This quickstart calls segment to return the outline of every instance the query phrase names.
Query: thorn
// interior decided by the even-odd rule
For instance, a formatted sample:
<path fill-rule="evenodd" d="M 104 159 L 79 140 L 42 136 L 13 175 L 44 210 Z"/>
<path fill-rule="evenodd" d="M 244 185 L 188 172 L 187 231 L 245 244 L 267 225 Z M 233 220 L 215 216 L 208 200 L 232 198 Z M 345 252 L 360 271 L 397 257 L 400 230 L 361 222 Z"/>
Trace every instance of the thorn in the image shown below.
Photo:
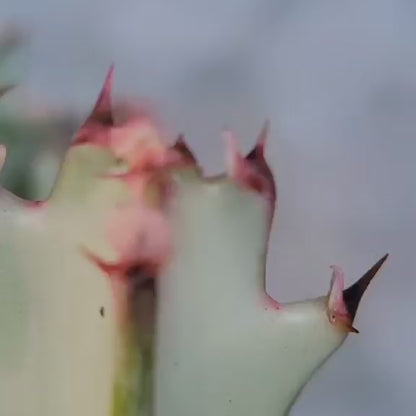
<path fill-rule="evenodd" d="M 334 325 L 346 333 L 356 333 L 360 332 L 352 326 L 352 320 L 343 298 L 344 284 L 344 274 L 342 268 L 338 266 L 333 265 L 329 267 L 333 270 L 331 281 L 330 289 L 328 297 L 328 314 L 330 323 Z"/>
<path fill-rule="evenodd" d="M 111 65 L 108 71 L 103 85 L 98 98 L 90 116 L 89 120 L 97 121 L 102 124 L 109 125 L 113 125 L 114 122 L 112 114 L 112 94 L 114 79 L 114 65 Z"/>
<path fill-rule="evenodd" d="M 255 147 L 246 157 L 243 157 L 237 148 L 237 139 L 234 133 L 227 130 L 223 132 L 223 136 L 226 141 L 226 158 L 228 175 L 241 185 L 247 188 L 259 193 L 265 197 L 269 203 L 270 207 L 270 218 L 272 222 L 276 201 L 276 188 L 273 175 L 263 156 L 264 138 L 267 133 L 268 125 L 267 121 L 260 134 L 260 148 Z"/>
<path fill-rule="evenodd" d="M 95 145 L 105 147 L 109 145 L 110 138 L 109 129 L 114 126 L 114 121 L 112 109 L 112 94 L 114 74 L 114 65 L 111 65 L 107 73 L 105 80 L 94 107 L 91 113 L 76 134 L 71 146 L 77 146 L 87 144 Z"/>
<path fill-rule="evenodd" d="M 274 213 L 276 208 L 277 192 L 274 176 L 264 156 L 266 143 L 269 135 L 270 127 L 270 120 L 266 119 L 263 125 L 256 141 L 256 144 L 252 150 L 246 155 L 245 160 L 251 162 L 255 170 L 263 179 L 265 186 L 264 192 L 267 196 L 270 202 L 271 208 L 271 221 L 273 221 Z"/>
<path fill-rule="evenodd" d="M 270 127 L 270 120 L 266 119 L 263 125 L 257 138 L 256 143 L 254 147 L 246 156 L 246 160 L 255 160 L 260 161 L 258 160 L 264 161 L 264 155 L 266 143 L 269 135 Z"/>
<path fill-rule="evenodd" d="M 257 139 L 257 147 L 262 150 L 263 153 L 268 139 L 270 128 L 270 120 L 266 119 L 263 124 L 262 128 Z"/>
<path fill-rule="evenodd" d="M 196 159 L 186 142 L 183 134 L 180 134 L 177 139 L 175 143 L 171 148 L 171 149 L 176 151 L 183 157 L 185 161 L 190 163 L 195 164 L 197 163 Z"/>
<path fill-rule="evenodd" d="M 353 322 L 361 299 L 368 286 L 372 280 L 388 258 L 388 254 L 385 254 L 382 258 L 375 263 L 359 280 L 348 288 L 343 291 L 343 299 L 345 303 L 346 308 Z"/>

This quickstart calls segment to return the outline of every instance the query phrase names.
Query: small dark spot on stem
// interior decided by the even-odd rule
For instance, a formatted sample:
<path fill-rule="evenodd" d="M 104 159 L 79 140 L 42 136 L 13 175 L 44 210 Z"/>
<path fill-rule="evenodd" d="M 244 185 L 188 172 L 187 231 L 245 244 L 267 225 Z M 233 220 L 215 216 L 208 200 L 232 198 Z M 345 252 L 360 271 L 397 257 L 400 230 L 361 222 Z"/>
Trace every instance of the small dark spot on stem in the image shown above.
<path fill-rule="evenodd" d="M 105 308 L 102 306 L 100 309 L 100 313 L 101 317 L 104 317 L 105 315 Z"/>

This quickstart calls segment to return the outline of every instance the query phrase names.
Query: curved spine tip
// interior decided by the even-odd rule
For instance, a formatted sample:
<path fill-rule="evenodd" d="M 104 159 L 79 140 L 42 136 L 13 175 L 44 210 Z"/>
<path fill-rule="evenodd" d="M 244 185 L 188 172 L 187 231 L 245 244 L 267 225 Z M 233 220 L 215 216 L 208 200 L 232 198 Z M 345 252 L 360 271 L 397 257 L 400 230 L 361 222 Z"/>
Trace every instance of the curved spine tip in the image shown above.
<path fill-rule="evenodd" d="M 368 271 L 364 273 L 360 279 L 348 288 L 343 291 L 343 298 L 344 302 L 352 321 L 353 321 L 356 315 L 359 305 L 361 299 L 367 288 L 371 282 L 383 265 L 390 254 L 386 254 L 376 262 Z"/>
<path fill-rule="evenodd" d="M 260 135 L 260 148 L 255 147 L 246 157 L 242 156 L 237 147 L 237 137 L 231 130 L 223 130 L 223 137 L 226 142 L 226 152 L 227 172 L 229 176 L 241 185 L 263 195 L 270 204 L 271 221 L 273 218 L 276 202 L 277 191 L 273 175 L 268 165 L 263 156 L 262 144 L 264 144 L 264 138 L 268 128 L 267 121 Z"/>
<path fill-rule="evenodd" d="M 114 75 L 114 65 L 111 65 L 108 71 L 102 87 L 93 109 L 88 117 L 77 133 L 71 145 L 71 147 L 88 144 L 104 147 L 109 146 L 109 138 L 107 132 L 104 130 L 114 126 L 114 120 L 112 108 L 112 95 Z"/>
<path fill-rule="evenodd" d="M 102 124 L 109 125 L 113 125 L 114 122 L 112 112 L 112 95 L 114 79 L 114 65 L 112 64 L 109 69 L 95 105 L 89 118 L 91 120 L 97 121 Z"/>
<path fill-rule="evenodd" d="M 255 145 L 252 149 L 246 156 L 246 160 L 255 161 L 260 161 L 265 162 L 264 153 L 265 155 L 265 147 L 268 139 L 270 128 L 270 120 L 266 119 L 262 127 L 258 136 L 257 137 Z"/>

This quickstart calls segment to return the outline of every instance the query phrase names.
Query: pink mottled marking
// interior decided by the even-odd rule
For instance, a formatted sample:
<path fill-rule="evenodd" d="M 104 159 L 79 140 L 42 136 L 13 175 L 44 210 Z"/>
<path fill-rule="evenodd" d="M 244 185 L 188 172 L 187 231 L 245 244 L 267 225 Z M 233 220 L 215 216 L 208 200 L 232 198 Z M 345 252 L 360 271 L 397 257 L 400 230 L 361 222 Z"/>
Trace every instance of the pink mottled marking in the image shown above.
<path fill-rule="evenodd" d="M 344 274 L 342 268 L 335 265 L 329 266 L 333 271 L 331 281 L 328 304 L 328 308 L 335 313 L 348 316 L 348 312 L 343 298 L 344 282 Z"/>
<path fill-rule="evenodd" d="M 330 266 L 333 271 L 328 299 L 328 314 L 330 322 L 343 330 L 343 331 L 357 333 L 360 332 L 352 326 L 352 321 L 347 309 L 343 296 L 344 286 L 344 274 L 341 267 L 333 265 L 334 266 Z"/>
<path fill-rule="evenodd" d="M 148 263 L 160 265 L 165 264 L 171 251 L 171 245 L 170 228 L 167 220 L 161 211 L 155 208 L 148 208 L 139 203 L 137 204 L 129 204 L 116 210 L 109 222 L 108 231 L 108 237 L 110 242 L 122 260 L 123 262 L 136 264 L 139 263 Z"/>

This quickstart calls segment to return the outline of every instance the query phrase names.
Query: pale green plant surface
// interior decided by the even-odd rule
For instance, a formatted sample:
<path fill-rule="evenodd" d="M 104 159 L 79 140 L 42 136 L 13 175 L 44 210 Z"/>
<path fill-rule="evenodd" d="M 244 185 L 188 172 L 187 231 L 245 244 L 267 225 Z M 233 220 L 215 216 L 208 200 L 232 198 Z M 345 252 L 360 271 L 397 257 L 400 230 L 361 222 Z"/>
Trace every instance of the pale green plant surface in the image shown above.
<path fill-rule="evenodd" d="M 234 136 L 228 134 L 227 173 L 215 178 L 206 178 L 182 138 L 171 146 L 167 145 L 161 130 L 148 113 L 136 108 L 126 112 L 111 104 L 112 71 L 111 70 L 93 112 L 76 134 L 66 155 L 51 196 L 42 203 L 21 200 L 3 189 L 0 198 L 1 243 L 0 252 L 0 415 L 169 416 L 278 416 L 287 414 L 300 391 L 313 374 L 344 341 L 350 331 L 355 331 L 352 325 L 361 295 L 387 257 L 382 258 L 351 288 L 344 290 L 342 271 L 335 266 L 329 292 L 316 299 L 282 305 L 268 297 L 264 289 L 266 256 L 276 197 L 274 181 L 263 155 L 267 131 L 263 129 L 252 152 L 244 157 L 238 152 Z"/>

